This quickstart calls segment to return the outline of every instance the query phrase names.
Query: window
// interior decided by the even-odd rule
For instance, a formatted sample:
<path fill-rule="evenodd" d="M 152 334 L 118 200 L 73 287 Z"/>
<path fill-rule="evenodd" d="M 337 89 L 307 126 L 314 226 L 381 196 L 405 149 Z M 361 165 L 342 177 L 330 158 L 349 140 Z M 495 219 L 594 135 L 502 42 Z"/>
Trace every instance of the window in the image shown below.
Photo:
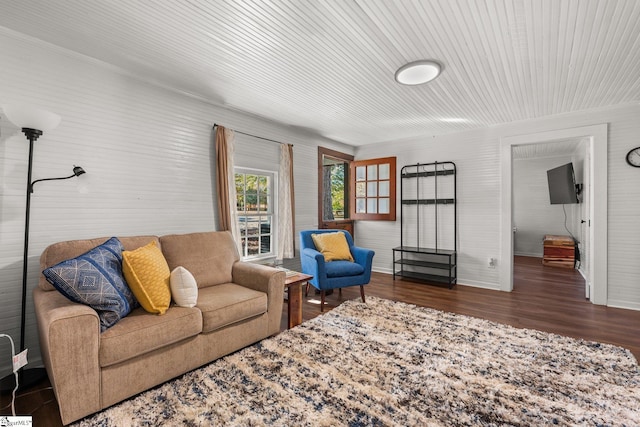
<path fill-rule="evenodd" d="M 235 168 L 235 178 L 238 218 L 242 244 L 242 258 L 247 259 L 255 259 L 275 256 L 274 238 L 275 234 L 275 216 L 274 193 L 276 173 L 251 169 Z"/>
<path fill-rule="evenodd" d="M 351 206 L 351 218 L 357 220 L 383 220 L 396 221 L 396 204 L 395 200 L 396 180 L 396 158 L 391 157 L 351 162 Z"/>

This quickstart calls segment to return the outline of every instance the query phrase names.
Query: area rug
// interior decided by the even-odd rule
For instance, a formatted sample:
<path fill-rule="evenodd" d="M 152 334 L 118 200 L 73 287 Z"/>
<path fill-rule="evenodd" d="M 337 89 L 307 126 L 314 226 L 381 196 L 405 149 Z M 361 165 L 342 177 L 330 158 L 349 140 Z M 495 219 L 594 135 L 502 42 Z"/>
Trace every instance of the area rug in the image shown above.
<path fill-rule="evenodd" d="M 532 330 L 519 329 L 483 320 L 368 296 L 366 304 L 355 300 L 346 302 L 329 312 L 273 337 L 217 361 L 79 422 L 77 426 L 177 425 L 194 426 L 338 426 L 445 426 L 488 425 L 492 426 L 587 425 L 597 426 L 640 425 L 640 378 L 638 364 L 630 351 L 616 346 L 574 339 Z"/>

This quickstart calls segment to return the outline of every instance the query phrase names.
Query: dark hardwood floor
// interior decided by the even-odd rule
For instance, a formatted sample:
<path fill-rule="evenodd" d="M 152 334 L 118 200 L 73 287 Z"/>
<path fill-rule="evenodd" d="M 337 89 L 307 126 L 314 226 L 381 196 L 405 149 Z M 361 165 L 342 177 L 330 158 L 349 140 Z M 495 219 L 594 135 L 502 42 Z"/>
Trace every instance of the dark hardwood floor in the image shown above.
<path fill-rule="evenodd" d="M 451 291 L 445 286 L 431 285 L 403 280 L 393 281 L 389 274 L 373 273 L 371 282 L 366 288 L 366 294 L 486 319 L 522 328 L 535 329 L 583 339 L 609 343 L 628 348 L 640 361 L 640 311 L 626 310 L 593 305 L 584 298 L 584 282 L 578 271 L 554 267 L 543 267 L 539 258 L 516 257 L 514 265 L 514 290 L 510 293 L 457 285 Z M 32 414 L 35 426 L 62 426 L 56 402 L 47 379 L 17 398 L 15 411 L 19 414 Z M 343 289 L 342 296 L 337 292 L 327 297 L 325 311 L 335 307 L 345 300 L 359 298 L 359 287 Z M 304 300 L 303 313 L 304 321 L 320 315 L 319 296 L 315 295 L 312 288 Z M 10 396 L 0 396 L 0 414 L 10 414 Z M 286 329 L 286 302 L 283 311 L 281 329 Z"/>

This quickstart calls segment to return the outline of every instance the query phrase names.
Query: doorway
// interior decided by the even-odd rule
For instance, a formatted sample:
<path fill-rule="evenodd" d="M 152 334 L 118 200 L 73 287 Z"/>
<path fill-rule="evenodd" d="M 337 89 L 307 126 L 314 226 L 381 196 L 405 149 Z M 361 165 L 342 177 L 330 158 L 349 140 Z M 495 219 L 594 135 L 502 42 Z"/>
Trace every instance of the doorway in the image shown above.
<path fill-rule="evenodd" d="M 589 299 L 592 303 L 606 305 L 607 301 L 607 124 L 589 126 L 530 134 L 505 137 L 501 139 L 502 201 L 501 249 L 500 290 L 513 291 L 513 258 L 514 254 L 513 215 L 513 147 L 522 145 L 555 143 L 562 141 L 585 138 L 590 158 L 585 163 L 585 176 L 589 176 L 589 186 L 584 197 L 588 199 L 587 214 L 586 220 L 590 225 L 584 235 L 584 240 L 588 240 L 589 253 L 588 253 L 586 277 L 590 291 Z"/>
<path fill-rule="evenodd" d="M 588 217 L 590 168 L 583 167 L 589 162 L 588 138 L 575 138 L 570 140 L 512 146 L 513 175 L 512 180 L 514 251 L 514 277 L 516 277 L 517 263 L 543 263 L 544 256 L 550 254 L 543 244 L 546 236 L 566 236 L 565 241 L 576 242 L 576 251 L 573 246 L 552 249 L 557 257 L 561 250 L 564 256 L 545 261 L 544 273 L 551 273 L 560 266 L 564 269 L 575 267 L 575 277 L 571 276 L 571 283 L 582 283 L 582 298 L 589 298 L 590 292 L 588 277 L 589 242 L 588 235 Z M 568 174 L 562 174 L 562 179 L 558 184 L 566 184 L 567 187 L 555 185 L 554 189 L 573 190 L 565 200 L 551 202 L 547 174 L 549 170 L 571 171 L 575 179 L 566 180 Z M 524 280 L 514 278 L 514 288 Z M 575 263 L 573 257 L 575 251 Z"/>

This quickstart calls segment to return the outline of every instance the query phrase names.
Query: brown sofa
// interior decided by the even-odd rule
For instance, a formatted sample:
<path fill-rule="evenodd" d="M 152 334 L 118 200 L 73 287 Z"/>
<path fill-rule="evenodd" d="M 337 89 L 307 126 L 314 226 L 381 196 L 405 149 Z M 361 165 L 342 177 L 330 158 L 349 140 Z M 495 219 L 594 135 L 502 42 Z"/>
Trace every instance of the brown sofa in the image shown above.
<path fill-rule="evenodd" d="M 101 334 L 97 312 L 90 307 L 72 302 L 60 293 L 41 275 L 38 287 L 33 292 L 43 360 L 57 398 L 63 423 L 67 424 L 98 411 L 278 332 L 281 320 L 285 273 L 269 267 L 239 261 L 239 255 L 230 232 L 206 232 L 179 235 L 120 237 L 125 250 L 133 250 L 155 240 L 162 251 L 171 270 L 181 265 L 192 273 L 198 284 L 198 298 L 196 307 L 186 308 L 172 305 L 164 315 L 149 314 L 139 307 Z M 44 250 L 40 262 L 41 270 L 67 259 L 75 257 L 105 242 L 106 238 L 55 243 Z"/>

